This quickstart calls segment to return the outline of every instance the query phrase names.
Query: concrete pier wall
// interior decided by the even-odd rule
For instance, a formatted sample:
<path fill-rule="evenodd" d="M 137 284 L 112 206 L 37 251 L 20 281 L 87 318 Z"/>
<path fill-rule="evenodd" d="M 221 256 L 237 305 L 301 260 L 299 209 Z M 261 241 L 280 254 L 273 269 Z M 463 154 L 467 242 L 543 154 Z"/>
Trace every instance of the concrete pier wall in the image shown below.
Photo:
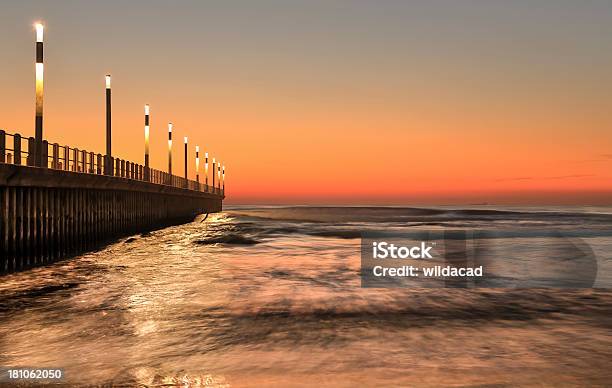
<path fill-rule="evenodd" d="M 222 211 L 223 194 L 218 191 L 211 193 L 191 190 L 117 177 L 5 164 L 0 164 L 0 273 L 16 271 L 48 263 L 91 250 L 119 237 L 192 221 L 198 214 Z"/>

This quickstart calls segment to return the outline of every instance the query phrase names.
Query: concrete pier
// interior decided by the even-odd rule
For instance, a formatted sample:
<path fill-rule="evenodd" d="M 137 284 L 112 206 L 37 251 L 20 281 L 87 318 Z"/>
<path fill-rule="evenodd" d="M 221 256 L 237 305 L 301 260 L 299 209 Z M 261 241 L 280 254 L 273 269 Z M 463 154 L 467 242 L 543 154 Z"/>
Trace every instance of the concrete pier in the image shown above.
<path fill-rule="evenodd" d="M 222 209 L 223 192 L 205 187 L 194 187 L 191 180 L 187 186 L 182 182 L 175 182 L 178 187 L 136 179 L 144 179 L 140 166 L 122 161 L 118 176 L 102 175 L 98 166 L 68 170 L 66 162 L 62 167 L 57 160 L 52 160 L 58 169 L 0 163 L 0 273 L 16 271 L 48 263 L 94 249 L 116 238 L 168 226 L 192 221 L 197 214 L 216 212 Z M 162 182 L 166 177 L 160 172 L 152 172 L 152 180 Z M 82 158 L 84 165 L 87 159 L 95 163 L 95 158 Z M 53 151 L 54 159 L 58 152 Z"/>

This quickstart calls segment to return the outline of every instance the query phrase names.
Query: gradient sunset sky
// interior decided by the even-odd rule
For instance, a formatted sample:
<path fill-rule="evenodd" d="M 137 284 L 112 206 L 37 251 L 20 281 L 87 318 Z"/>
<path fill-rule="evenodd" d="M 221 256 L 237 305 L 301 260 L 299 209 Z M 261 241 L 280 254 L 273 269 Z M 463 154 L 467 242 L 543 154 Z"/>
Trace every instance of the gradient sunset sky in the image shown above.
<path fill-rule="evenodd" d="M 356 204 L 459 204 L 463 203 L 612 204 L 612 1 L 357 1 L 4 1 L 0 2 L 0 128 L 30 136 L 34 134 L 34 21 L 45 23 L 45 139 L 97 152 L 104 152 L 104 74 L 113 75 L 113 150 L 116 156 L 143 163 L 143 104 L 151 104 L 151 167 L 167 169 L 167 121 L 175 123 L 175 172 L 182 174 L 182 137 L 189 136 L 192 151 L 196 144 L 227 164 L 227 203 Z"/>

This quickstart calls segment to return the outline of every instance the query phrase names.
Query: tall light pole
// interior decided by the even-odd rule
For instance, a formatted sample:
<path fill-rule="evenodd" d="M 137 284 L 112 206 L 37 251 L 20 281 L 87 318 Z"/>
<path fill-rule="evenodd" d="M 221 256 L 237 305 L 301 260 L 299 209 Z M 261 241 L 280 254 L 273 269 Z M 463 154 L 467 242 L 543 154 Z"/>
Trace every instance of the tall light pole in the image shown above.
<path fill-rule="evenodd" d="M 168 173 L 171 177 L 172 173 L 172 151 L 171 153 L 172 145 L 172 124 L 171 121 L 168 125 Z"/>
<path fill-rule="evenodd" d="M 145 163 L 144 169 L 145 181 L 149 181 L 149 143 L 150 121 L 150 108 L 147 103 L 144 108 L 144 112 L 145 116 L 144 121 L 145 150 L 144 161 L 144 165 Z"/>
<path fill-rule="evenodd" d="M 111 125 L 111 76 L 107 74 L 105 77 L 106 89 L 106 156 L 107 162 L 105 165 L 107 168 L 107 174 L 110 175 L 112 174 L 111 159 L 112 156 L 111 147 L 112 132 Z"/>
<path fill-rule="evenodd" d="M 188 178 L 188 137 L 185 136 L 184 139 L 184 169 L 185 185 L 187 188 L 188 182 L 187 183 Z"/>
<path fill-rule="evenodd" d="M 225 186 L 225 165 L 223 165 L 222 168 L 222 178 L 223 186 L 222 184 L 223 189 L 222 189 L 224 194 Z"/>
<path fill-rule="evenodd" d="M 43 44 L 44 26 L 40 23 L 35 23 L 36 35 L 36 80 L 35 91 L 36 97 L 35 120 L 35 165 L 39 167 L 43 166 L 42 156 L 43 136 L 43 106 L 44 84 Z M 44 167 L 46 167 L 47 163 L 44 163 Z"/>
<path fill-rule="evenodd" d="M 195 150 L 196 152 L 196 157 L 195 161 L 196 165 L 196 182 L 200 183 L 199 182 L 199 146 L 196 146 Z"/>
<path fill-rule="evenodd" d="M 219 160 L 219 163 L 217 165 L 217 171 L 218 181 L 219 191 L 221 188 L 221 163 Z"/>
<path fill-rule="evenodd" d="M 208 152 L 206 152 L 205 155 L 205 180 L 206 190 L 208 193 L 208 166 L 209 168 L 208 159 Z"/>
<path fill-rule="evenodd" d="M 215 169 L 216 161 L 214 157 L 213 156 L 212 167 L 212 181 L 213 193 L 215 189 Z"/>

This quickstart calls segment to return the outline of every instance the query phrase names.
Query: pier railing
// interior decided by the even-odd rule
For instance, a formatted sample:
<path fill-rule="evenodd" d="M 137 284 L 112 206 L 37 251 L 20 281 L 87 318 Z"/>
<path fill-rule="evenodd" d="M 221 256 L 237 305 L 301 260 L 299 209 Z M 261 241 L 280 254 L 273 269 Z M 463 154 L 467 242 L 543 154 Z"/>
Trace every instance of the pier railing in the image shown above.
<path fill-rule="evenodd" d="M 185 189 L 195 191 L 224 195 L 224 189 L 174 175 L 129 161 L 113 157 L 107 157 L 102 154 L 58 144 L 43 140 L 42 155 L 43 164 L 46 163 L 45 167 L 50 169 L 68 171 L 76 173 L 104 175 Z M 35 167 L 35 137 L 22 137 L 19 133 L 11 134 L 0 129 L 0 163 L 29 166 Z"/>

